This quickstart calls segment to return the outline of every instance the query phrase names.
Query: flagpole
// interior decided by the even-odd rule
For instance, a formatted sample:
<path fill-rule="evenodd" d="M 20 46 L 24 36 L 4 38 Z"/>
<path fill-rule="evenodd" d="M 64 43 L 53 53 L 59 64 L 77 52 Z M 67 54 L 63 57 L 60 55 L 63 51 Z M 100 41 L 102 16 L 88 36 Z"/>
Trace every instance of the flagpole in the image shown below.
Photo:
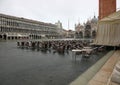
<path fill-rule="evenodd" d="M 69 29 L 69 18 L 68 20 L 68 31 Z"/>

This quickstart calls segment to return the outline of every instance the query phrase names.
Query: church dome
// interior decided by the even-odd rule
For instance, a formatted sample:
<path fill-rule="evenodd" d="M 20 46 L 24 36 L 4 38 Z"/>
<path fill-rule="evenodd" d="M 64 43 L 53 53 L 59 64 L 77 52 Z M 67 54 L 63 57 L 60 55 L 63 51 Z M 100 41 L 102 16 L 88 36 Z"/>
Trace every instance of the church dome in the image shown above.
<path fill-rule="evenodd" d="M 97 23 L 98 19 L 97 20 L 96 16 L 94 16 L 91 21 L 93 23 Z"/>

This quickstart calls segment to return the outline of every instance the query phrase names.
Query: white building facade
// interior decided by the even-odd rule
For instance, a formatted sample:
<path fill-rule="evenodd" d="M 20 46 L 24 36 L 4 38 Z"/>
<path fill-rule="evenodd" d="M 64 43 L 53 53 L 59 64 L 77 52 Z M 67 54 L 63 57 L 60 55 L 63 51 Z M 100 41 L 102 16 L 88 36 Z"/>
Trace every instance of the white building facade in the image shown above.
<path fill-rule="evenodd" d="M 9 39 L 7 40 L 12 39 L 30 39 L 28 38 L 33 39 L 39 39 L 43 37 L 50 38 L 57 38 L 59 36 L 58 27 L 56 24 L 46 23 L 34 20 L 22 18 L 8 15 L 2 14 L 0 14 L 0 39 L 6 39 L 4 40 Z"/>
<path fill-rule="evenodd" d="M 77 24 L 75 24 L 75 37 L 78 38 L 95 38 L 97 29 L 97 25 L 98 19 L 94 16 L 93 18 L 89 20 L 85 23 L 83 25 L 79 23 Z"/>

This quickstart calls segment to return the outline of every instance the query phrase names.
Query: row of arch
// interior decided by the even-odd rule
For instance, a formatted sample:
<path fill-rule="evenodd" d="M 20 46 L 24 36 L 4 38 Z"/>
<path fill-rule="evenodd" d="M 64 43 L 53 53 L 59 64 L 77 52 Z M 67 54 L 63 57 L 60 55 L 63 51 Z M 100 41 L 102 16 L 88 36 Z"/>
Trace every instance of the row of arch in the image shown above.
<path fill-rule="evenodd" d="M 55 35 L 43 35 L 45 36 L 41 35 L 31 34 L 30 35 L 22 36 L 16 36 L 18 35 L 14 36 L 16 35 L 11 36 L 13 35 L 10 36 L 6 34 L 0 34 L 0 40 L 11 40 L 24 39 L 37 39 L 46 38 L 44 37 L 49 38 L 54 38 L 59 36 Z"/>
<path fill-rule="evenodd" d="M 81 32 L 76 32 L 75 34 L 76 38 L 84 38 L 82 37 L 87 38 L 95 38 L 96 34 L 96 33 L 95 29 L 94 32 L 93 30 L 91 35 L 91 32 L 91 31 L 86 30 L 85 32 L 79 31 Z"/>
<path fill-rule="evenodd" d="M 11 40 L 24 39 L 28 39 L 30 37 L 26 36 L 9 36 L 6 34 L 0 34 L 0 40 Z"/>

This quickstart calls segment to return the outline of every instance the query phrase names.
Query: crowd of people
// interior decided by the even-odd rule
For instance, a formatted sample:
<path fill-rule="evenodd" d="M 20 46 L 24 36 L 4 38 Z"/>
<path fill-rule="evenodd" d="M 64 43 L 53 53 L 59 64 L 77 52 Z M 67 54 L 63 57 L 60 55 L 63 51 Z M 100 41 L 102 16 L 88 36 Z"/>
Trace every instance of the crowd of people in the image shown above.
<path fill-rule="evenodd" d="M 68 50 L 77 49 L 82 49 L 84 47 L 89 46 L 90 42 L 90 41 L 75 40 L 53 40 L 51 41 L 25 41 L 17 42 L 17 45 L 18 47 L 29 48 L 41 50 L 55 50 L 52 52 L 64 53 L 70 51 Z"/>
<path fill-rule="evenodd" d="M 55 54 L 56 53 L 64 55 L 65 54 L 70 54 L 68 53 L 72 51 L 72 54 L 74 54 L 74 58 L 72 55 L 73 59 L 76 59 L 76 56 L 80 55 L 84 56 L 83 59 L 87 59 L 86 60 L 90 58 L 93 53 L 93 55 L 96 54 L 99 50 L 99 52 L 103 52 L 105 49 L 105 47 L 103 46 L 92 46 L 90 45 L 91 41 L 87 40 L 51 40 L 47 41 L 23 41 L 17 42 L 17 46 L 21 48 L 25 48 L 35 50 L 41 51 L 46 53 L 47 52 L 51 52 Z"/>

